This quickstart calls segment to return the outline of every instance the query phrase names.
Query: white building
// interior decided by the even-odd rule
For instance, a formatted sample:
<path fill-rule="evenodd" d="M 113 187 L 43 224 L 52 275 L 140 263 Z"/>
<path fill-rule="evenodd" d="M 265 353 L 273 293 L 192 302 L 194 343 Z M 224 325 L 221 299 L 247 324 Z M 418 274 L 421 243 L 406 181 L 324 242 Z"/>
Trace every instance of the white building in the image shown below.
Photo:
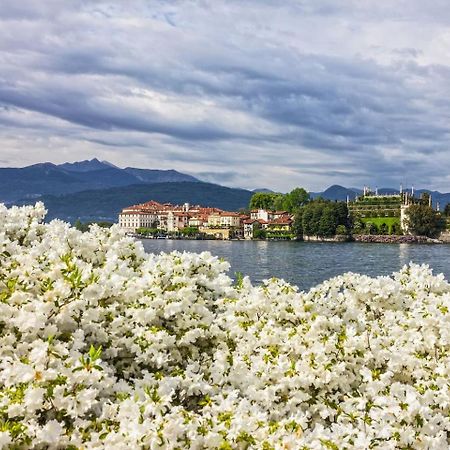
<path fill-rule="evenodd" d="M 251 218 L 243 221 L 243 235 L 244 239 L 253 239 L 255 229 L 266 229 L 268 225 L 268 222 L 262 219 L 253 219 Z"/>
<path fill-rule="evenodd" d="M 217 208 L 202 207 L 198 205 L 193 206 L 188 203 L 181 205 L 173 205 L 169 203 L 162 204 L 155 201 L 150 201 L 145 203 L 124 208 L 119 215 L 119 224 L 125 231 L 134 233 L 139 228 L 157 228 L 161 230 L 171 232 L 178 231 L 185 227 L 192 226 L 202 227 L 208 224 L 210 215 L 219 217 L 218 224 L 219 228 L 223 223 L 231 226 L 239 226 L 238 222 L 234 216 L 240 217 L 237 213 L 225 213 L 221 210 Z M 223 217 L 220 213 L 224 213 Z"/>
<path fill-rule="evenodd" d="M 125 208 L 119 215 L 119 224 L 126 232 L 135 232 L 139 228 L 150 228 L 157 227 L 159 222 L 159 215 L 155 204 L 150 204 L 148 205 L 137 205 Z"/>
<path fill-rule="evenodd" d="M 271 221 L 276 220 L 282 217 L 290 216 L 290 214 L 286 211 L 275 211 L 260 209 L 256 210 L 252 210 L 250 213 L 250 218 L 254 220 L 263 220 L 267 222 Z"/>

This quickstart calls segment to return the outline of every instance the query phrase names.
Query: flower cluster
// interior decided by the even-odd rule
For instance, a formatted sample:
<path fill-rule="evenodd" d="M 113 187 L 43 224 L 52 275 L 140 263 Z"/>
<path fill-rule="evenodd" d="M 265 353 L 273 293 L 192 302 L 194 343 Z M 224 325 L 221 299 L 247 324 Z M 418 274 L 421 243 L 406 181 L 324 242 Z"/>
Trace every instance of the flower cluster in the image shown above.
<path fill-rule="evenodd" d="M 371 278 L 351 273 L 331 279 L 305 293 L 277 278 L 253 287 L 247 277 L 234 282 L 225 274 L 230 265 L 207 253 L 146 255 L 141 244 L 124 235 L 115 227 L 108 230 L 94 226 L 85 234 L 60 221 L 43 224 L 44 205 L 8 209 L 0 204 L 0 448 L 131 449 L 351 449 L 442 449 L 450 446 L 450 286 L 442 276 L 434 276 L 426 266 L 409 265 L 391 277 Z"/>

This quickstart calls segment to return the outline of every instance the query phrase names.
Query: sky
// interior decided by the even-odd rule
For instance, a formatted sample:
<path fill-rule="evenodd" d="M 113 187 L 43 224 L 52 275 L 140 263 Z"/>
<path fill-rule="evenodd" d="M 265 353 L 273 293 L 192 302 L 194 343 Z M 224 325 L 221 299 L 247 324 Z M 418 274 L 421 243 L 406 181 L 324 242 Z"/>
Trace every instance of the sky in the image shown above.
<path fill-rule="evenodd" d="M 267 188 L 285 192 L 299 185 L 316 192 L 330 185 L 396 187 L 400 184 L 450 191 L 450 10 L 447 0 L 238 0 L 158 1 L 0 0 L 0 167 L 19 167 L 45 161 L 57 163 L 96 158 L 124 167 L 175 169 L 208 181 L 234 187 Z"/>

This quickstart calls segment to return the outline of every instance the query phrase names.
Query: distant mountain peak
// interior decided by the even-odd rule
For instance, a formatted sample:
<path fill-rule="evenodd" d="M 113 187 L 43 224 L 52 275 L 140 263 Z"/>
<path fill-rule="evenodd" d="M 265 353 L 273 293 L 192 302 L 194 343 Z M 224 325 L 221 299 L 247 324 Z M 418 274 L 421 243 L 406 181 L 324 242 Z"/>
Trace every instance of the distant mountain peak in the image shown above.
<path fill-rule="evenodd" d="M 257 193 L 274 193 L 274 191 L 270 189 L 266 188 L 255 188 L 257 189 L 253 189 L 252 192 Z"/>
<path fill-rule="evenodd" d="M 58 165 L 61 169 L 72 172 L 88 172 L 92 171 L 108 169 L 115 166 L 107 162 L 102 162 L 97 159 L 98 158 L 94 158 L 90 160 L 77 161 L 72 163 L 68 162 Z"/>
<path fill-rule="evenodd" d="M 49 162 L 45 162 L 43 163 L 39 163 L 28 166 L 26 167 L 35 168 L 53 168 L 58 167 L 53 163 Z"/>
<path fill-rule="evenodd" d="M 46 194 L 61 195 L 89 190 L 98 190 L 138 184 L 146 184 L 178 182 L 198 182 L 201 181 L 189 175 L 173 170 L 160 170 L 129 168 L 125 169 L 119 168 L 107 161 L 100 161 L 97 157 L 89 160 L 70 162 L 57 165 L 50 162 L 46 162 L 20 168 L 0 168 L 0 202 L 10 203 L 25 198 L 37 198 Z"/>
<path fill-rule="evenodd" d="M 112 167 L 110 168 L 120 169 L 120 168 L 112 163 L 108 162 L 110 161 L 102 160 L 101 163 L 105 165 Z"/>
<path fill-rule="evenodd" d="M 353 190 L 340 185 L 335 184 L 329 187 L 323 192 L 311 192 L 310 194 L 312 198 L 321 197 L 330 200 L 335 200 L 346 201 L 347 195 L 351 201 L 359 194 Z"/>

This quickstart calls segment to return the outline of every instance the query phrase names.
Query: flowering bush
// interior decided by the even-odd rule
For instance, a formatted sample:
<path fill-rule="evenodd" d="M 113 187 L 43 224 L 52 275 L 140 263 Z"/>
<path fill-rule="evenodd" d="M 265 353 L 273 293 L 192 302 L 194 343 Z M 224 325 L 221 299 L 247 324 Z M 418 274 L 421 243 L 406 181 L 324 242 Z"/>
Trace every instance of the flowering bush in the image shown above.
<path fill-rule="evenodd" d="M 442 276 L 433 276 L 428 267 L 411 265 L 390 277 L 371 278 L 354 274 L 338 276 L 302 294 L 282 280 L 272 279 L 255 288 L 246 277 L 234 283 L 225 273 L 229 265 L 208 253 L 146 255 L 141 244 L 122 234 L 117 228 L 103 229 L 94 226 L 85 234 L 60 221 L 43 224 L 44 206 L 38 203 L 35 207 L 13 208 L 0 207 L 0 447 L 10 448 L 206 449 L 329 449 L 364 448 L 441 449 L 449 447 L 450 287 Z"/>

